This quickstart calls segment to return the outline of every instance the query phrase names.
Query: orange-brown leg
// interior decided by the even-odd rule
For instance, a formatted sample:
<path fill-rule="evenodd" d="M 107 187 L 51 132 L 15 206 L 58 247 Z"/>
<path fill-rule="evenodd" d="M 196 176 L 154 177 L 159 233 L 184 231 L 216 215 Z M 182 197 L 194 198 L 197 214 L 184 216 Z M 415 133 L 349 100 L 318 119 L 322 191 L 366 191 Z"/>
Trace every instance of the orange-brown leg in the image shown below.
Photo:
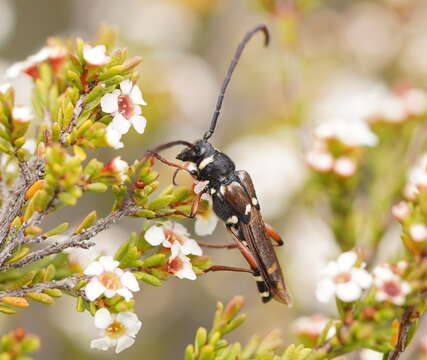
<path fill-rule="evenodd" d="M 266 231 L 269 236 L 275 243 L 275 245 L 273 242 L 273 245 L 280 246 L 282 246 L 284 243 L 281 237 L 280 236 L 269 224 L 265 223 L 265 227 Z"/>

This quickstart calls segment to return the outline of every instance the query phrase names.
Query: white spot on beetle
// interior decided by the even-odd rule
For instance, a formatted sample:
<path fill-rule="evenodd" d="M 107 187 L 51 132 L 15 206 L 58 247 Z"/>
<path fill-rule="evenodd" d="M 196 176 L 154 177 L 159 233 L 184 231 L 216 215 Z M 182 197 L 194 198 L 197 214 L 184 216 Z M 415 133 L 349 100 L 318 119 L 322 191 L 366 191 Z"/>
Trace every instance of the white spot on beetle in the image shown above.
<path fill-rule="evenodd" d="M 188 164 L 186 168 L 187 168 L 187 172 L 188 171 L 191 173 L 197 173 L 197 168 L 195 164 L 191 162 L 189 163 Z"/>
<path fill-rule="evenodd" d="M 259 276 L 254 276 L 254 279 L 258 282 L 263 282 L 263 281 L 262 277 L 258 275 Z"/>
<path fill-rule="evenodd" d="M 223 185 L 220 186 L 220 191 L 221 195 L 224 195 L 225 193 L 225 186 Z"/>
<path fill-rule="evenodd" d="M 198 166 L 198 167 L 200 170 L 204 169 L 207 165 L 214 161 L 214 157 L 213 155 L 211 156 L 206 158 L 202 160 Z"/>
<path fill-rule="evenodd" d="M 236 224 L 238 223 L 238 219 L 237 216 L 234 215 L 230 217 L 226 220 L 226 224 Z"/>
<path fill-rule="evenodd" d="M 251 205 L 249 204 L 247 204 L 245 210 L 245 215 L 248 215 L 250 213 L 251 209 Z"/>
<path fill-rule="evenodd" d="M 270 296 L 270 294 L 267 290 L 266 292 L 262 292 L 260 295 L 263 297 L 265 297 L 265 298 Z"/>
<path fill-rule="evenodd" d="M 253 196 L 252 201 L 253 206 L 257 206 L 258 204 L 258 200 L 254 197 Z"/>
<path fill-rule="evenodd" d="M 248 247 L 248 245 L 246 241 L 244 240 L 242 240 L 242 244 L 246 247 Z"/>
<path fill-rule="evenodd" d="M 210 192 L 212 195 L 216 193 L 216 189 L 215 188 L 211 188 Z"/>

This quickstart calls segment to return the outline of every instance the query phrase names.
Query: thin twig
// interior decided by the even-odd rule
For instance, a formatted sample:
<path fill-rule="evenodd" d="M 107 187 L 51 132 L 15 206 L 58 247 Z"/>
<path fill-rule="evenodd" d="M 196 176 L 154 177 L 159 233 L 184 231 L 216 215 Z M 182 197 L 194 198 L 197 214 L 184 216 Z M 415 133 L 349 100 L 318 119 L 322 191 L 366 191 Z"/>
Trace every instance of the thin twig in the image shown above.
<path fill-rule="evenodd" d="M 81 95 L 79 99 L 77 101 L 74 109 L 72 118 L 66 129 L 67 130 L 62 131 L 60 137 L 60 144 L 63 145 L 66 143 L 66 139 L 68 135 L 72 132 L 77 123 L 77 119 L 78 119 L 83 109 L 83 104 L 85 100 L 86 96 L 87 95 Z"/>
<path fill-rule="evenodd" d="M 47 282 L 43 282 L 30 286 L 25 286 L 18 289 L 10 290 L 0 291 L 0 299 L 7 296 L 16 297 L 23 297 L 25 294 L 33 292 L 41 292 L 47 289 L 60 289 L 69 291 L 73 292 L 77 295 L 81 295 L 81 293 L 76 291 L 75 288 L 80 281 L 88 278 L 85 276 L 71 276 L 60 280 Z"/>
<path fill-rule="evenodd" d="M 398 340 L 396 345 L 394 351 L 389 354 L 388 360 L 398 360 L 401 354 L 405 351 L 408 339 L 409 331 L 414 319 L 415 311 L 415 306 L 407 306 L 400 323 L 399 330 Z"/>
<path fill-rule="evenodd" d="M 95 242 L 89 240 L 93 238 L 93 237 L 113 224 L 127 214 L 127 210 L 118 210 L 99 220 L 89 227 L 78 234 L 73 235 L 65 241 L 59 242 L 55 242 L 45 248 L 29 254 L 17 262 L 0 266 L 0 271 L 4 271 L 13 268 L 19 268 L 32 263 L 50 255 L 59 253 L 68 248 L 78 247 L 86 249 L 95 245 Z"/>

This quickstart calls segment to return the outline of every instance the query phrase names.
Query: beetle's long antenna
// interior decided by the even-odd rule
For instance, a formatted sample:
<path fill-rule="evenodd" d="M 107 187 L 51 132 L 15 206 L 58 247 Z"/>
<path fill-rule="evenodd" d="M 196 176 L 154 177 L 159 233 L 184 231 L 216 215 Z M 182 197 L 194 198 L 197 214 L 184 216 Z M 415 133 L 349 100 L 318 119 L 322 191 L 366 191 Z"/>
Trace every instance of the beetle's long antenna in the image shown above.
<path fill-rule="evenodd" d="M 237 48 L 227 71 L 226 77 L 224 78 L 218 99 L 217 100 L 216 108 L 212 118 L 210 128 L 204 135 L 204 139 L 207 140 L 213 135 L 221 109 L 226 90 L 231 79 L 233 73 L 243 51 L 245 47 L 255 33 L 259 31 L 263 32 L 265 37 L 265 46 L 268 46 L 270 37 L 268 29 L 266 25 L 262 24 L 247 32 L 242 40 L 239 44 Z"/>
<path fill-rule="evenodd" d="M 192 147 L 194 145 L 184 140 L 176 140 L 178 141 L 167 142 L 169 143 L 162 144 L 153 149 L 149 150 L 156 153 L 171 147 L 178 145 L 184 145 L 188 147 Z"/>

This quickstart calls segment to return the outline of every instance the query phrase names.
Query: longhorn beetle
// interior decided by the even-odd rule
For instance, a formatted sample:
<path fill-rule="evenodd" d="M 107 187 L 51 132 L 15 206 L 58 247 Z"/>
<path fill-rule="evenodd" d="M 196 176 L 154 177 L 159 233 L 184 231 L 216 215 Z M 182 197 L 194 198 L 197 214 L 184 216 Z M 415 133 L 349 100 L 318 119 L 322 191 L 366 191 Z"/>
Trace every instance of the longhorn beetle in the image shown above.
<path fill-rule="evenodd" d="M 285 284 L 280 266 L 272 245 L 273 240 L 280 246 L 283 242 L 280 237 L 269 225 L 264 222 L 260 211 L 260 207 L 251 178 L 245 170 L 235 170 L 235 164 L 227 155 L 213 147 L 209 141 L 214 132 L 222 105 L 225 93 L 233 72 L 246 45 L 256 32 L 262 32 L 265 37 L 265 47 L 269 42 L 269 33 L 266 25 L 260 25 L 248 32 L 239 44 L 231 61 L 218 98 L 216 108 L 212 118 L 209 130 L 205 133 L 202 139 L 197 141 L 193 144 L 182 140 L 173 141 L 159 146 L 148 153 L 166 164 L 177 168 L 174 177 L 179 170 L 183 170 L 187 172 L 198 181 L 208 181 L 204 190 L 197 195 L 193 203 L 191 214 L 181 214 L 193 218 L 196 214 L 201 195 L 205 192 L 212 196 L 214 210 L 218 217 L 224 221 L 227 229 L 236 244 L 219 246 L 203 244 L 210 247 L 238 248 L 250 266 L 251 270 L 224 266 L 213 266 L 209 271 L 228 270 L 232 271 L 251 272 L 255 278 L 263 302 L 267 302 L 273 299 L 291 306 L 292 300 Z M 160 156 L 158 152 L 176 145 L 183 145 L 187 147 L 177 155 L 176 159 L 186 162 L 186 165 L 181 165 L 170 162 Z"/>

